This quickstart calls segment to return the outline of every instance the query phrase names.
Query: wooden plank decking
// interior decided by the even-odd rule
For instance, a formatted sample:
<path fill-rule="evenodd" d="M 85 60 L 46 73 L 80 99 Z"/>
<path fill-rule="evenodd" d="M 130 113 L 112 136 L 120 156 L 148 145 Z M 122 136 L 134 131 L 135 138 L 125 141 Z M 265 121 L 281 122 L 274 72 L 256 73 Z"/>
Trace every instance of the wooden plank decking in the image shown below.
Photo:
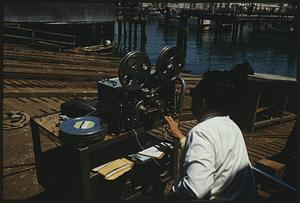
<path fill-rule="evenodd" d="M 250 159 L 253 163 L 261 159 L 269 157 L 278 153 L 283 149 L 286 143 L 291 131 L 295 121 L 290 121 L 278 125 L 270 126 L 257 130 L 253 132 L 249 132 L 245 131 L 243 132 Z M 61 104 L 66 101 L 72 98 L 68 97 L 19 97 L 17 98 L 4 98 L 4 111 L 9 110 L 22 111 L 27 113 L 33 117 L 51 113 L 58 112 Z M 190 129 L 197 124 L 197 120 L 190 120 L 181 122 L 181 129 L 186 135 Z M 162 128 L 158 128 L 151 131 L 158 136 L 164 136 L 164 132 L 165 132 Z"/>
<path fill-rule="evenodd" d="M 27 113 L 33 117 L 58 112 L 62 103 L 75 97 L 90 99 L 96 98 L 97 94 L 97 88 L 96 81 L 108 77 L 116 77 L 120 58 L 99 56 L 85 54 L 62 52 L 53 52 L 30 49 L 29 47 L 6 44 L 4 47 L 4 99 L 3 103 L 4 111 L 21 111 Z M 289 121 L 284 123 L 262 128 L 251 132 L 244 131 L 244 136 L 250 159 L 252 163 L 264 158 L 274 155 L 281 151 L 284 148 L 295 121 Z M 8 131 L 4 131 L 4 166 L 16 164 L 23 164 L 29 161 L 33 162 L 32 142 L 30 136 L 30 128 L 28 126 L 18 130 Z M 35 170 L 33 170 L 10 176 L 6 175 L 13 169 L 5 168 L 4 173 L 4 193 L 6 198 L 21 199 L 28 198 L 43 191 L 37 183 L 35 176 Z M 198 83 L 200 77 L 183 73 L 182 75 L 186 81 L 187 85 L 187 90 L 183 108 L 183 115 L 190 115 L 190 109 L 191 97 L 189 97 L 189 89 Z M 186 120 L 181 123 L 181 129 L 186 133 L 196 124 L 196 120 Z M 164 136 L 164 130 L 155 128 L 152 132 L 158 136 Z M 27 179 L 21 178 L 26 174 L 32 178 Z M 187 118 L 190 116 L 183 116 Z"/>
<path fill-rule="evenodd" d="M 90 99 L 97 97 L 97 86 L 96 81 L 107 77 L 116 77 L 120 59 L 115 57 L 101 56 L 68 52 L 54 52 L 31 49 L 25 46 L 5 44 L 4 49 L 4 111 L 12 110 L 23 111 L 33 116 L 39 116 L 59 111 L 60 106 L 62 103 L 75 97 Z M 244 134 L 249 153 L 250 158 L 253 162 L 279 152 L 285 144 L 292 128 L 294 121 L 264 128 L 251 133 L 245 131 Z M 189 96 L 189 89 L 195 86 L 201 78 L 197 76 L 183 73 L 182 75 L 187 84 L 187 90 L 183 108 L 184 110 L 183 114 L 189 114 L 191 99 Z M 195 120 L 182 122 L 182 127 L 185 133 L 196 124 Z M 163 133 L 158 128 L 155 133 Z M 23 76 L 27 74 L 29 78 Z"/>

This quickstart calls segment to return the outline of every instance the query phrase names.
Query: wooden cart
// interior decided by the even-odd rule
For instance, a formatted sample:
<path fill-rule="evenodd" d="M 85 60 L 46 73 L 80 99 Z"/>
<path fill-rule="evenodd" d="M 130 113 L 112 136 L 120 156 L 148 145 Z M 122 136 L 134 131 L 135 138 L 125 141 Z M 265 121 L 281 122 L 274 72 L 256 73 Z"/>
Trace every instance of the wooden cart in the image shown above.
<path fill-rule="evenodd" d="M 109 134 L 105 135 L 104 141 L 94 143 L 84 147 L 76 147 L 64 146 L 59 139 L 59 113 L 48 115 L 31 119 L 32 135 L 36 166 L 37 177 L 39 184 L 43 186 L 46 190 L 54 191 L 55 194 L 61 193 L 59 198 L 76 199 L 133 199 L 139 196 L 144 196 L 152 192 L 151 196 L 160 195 L 162 184 L 171 178 L 172 174 L 172 152 L 168 153 L 164 158 L 158 161 L 159 167 L 156 162 L 151 160 L 145 165 L 140 165 L 135 163 L 134 168 L 116 180 L 111 182 L 107 181 L 100 175 L 92 171 L 93 168 L 118 158 L 125 157 L 129 154 L 136 153 L 141 150 L 137 145 L 135 140 L 137 135 L 145 147 L 157 142 L 163 141 L 146 133 L 143 128 L 135 129 L 136 134 L 131 131 L 123 133 L 117 136 Z M 50 147 L 41 140 L 47 137 L 56 145 Z"/>

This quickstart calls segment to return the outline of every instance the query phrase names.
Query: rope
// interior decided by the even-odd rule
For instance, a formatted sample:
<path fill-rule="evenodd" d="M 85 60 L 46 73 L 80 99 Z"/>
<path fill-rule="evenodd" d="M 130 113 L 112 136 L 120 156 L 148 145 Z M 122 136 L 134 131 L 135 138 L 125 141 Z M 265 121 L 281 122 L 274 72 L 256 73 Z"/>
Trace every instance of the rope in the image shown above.
<path fill-rule="evenodd" d="M 11 111 L 7 112 L 4 112 L 3 115 L 3 129 L 5 130 L 9 130 L 21 128 L 29 124 L 30 120 L 30 116 L 27 113 L 19 111 Z"/>

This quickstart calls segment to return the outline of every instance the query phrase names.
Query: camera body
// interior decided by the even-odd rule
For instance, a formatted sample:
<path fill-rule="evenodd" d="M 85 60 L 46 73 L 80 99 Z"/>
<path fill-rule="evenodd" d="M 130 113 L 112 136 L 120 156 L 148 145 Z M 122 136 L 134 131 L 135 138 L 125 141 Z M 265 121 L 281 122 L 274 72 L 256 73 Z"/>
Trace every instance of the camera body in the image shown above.
<path fill-rule="evenodd" d="M 146 129 L 152 129 L 156 123 L 163 120 L 165 115 L 173 115 L 175 112 L 175 81 L 169 81 L 163 84 L 156 83 L 156 85 L 152 84 L 146 85 L 142 88 L 135 91 L 128 91 L 120 82 L 120 78 L 113 78 L 97 81 L 98 90 L 98 108 L 100 116 L 108 123 L 108 132 L 117 134 L 135 128 L 143 127 Z"/>

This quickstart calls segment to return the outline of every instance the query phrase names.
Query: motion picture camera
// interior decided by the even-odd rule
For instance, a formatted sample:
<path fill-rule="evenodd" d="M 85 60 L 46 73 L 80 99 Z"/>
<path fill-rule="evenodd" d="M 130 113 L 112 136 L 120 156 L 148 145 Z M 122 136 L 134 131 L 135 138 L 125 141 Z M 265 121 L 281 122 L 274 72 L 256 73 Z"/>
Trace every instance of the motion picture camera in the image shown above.
<path fill-rule="evenodd" d="M 119 67 L 118 78 L 103 79 L 103 80 L 97 82 L 98 88 L 98 106 L 99 114 L 108 124 L 108 131 L 117 134 L 134 128 L 143 127 L 146 129 L 154 128 L 155 124 L 164 119 L 163 116 L 168 115 L 175 115 L 177 112 L 176 90 L 175 86 L 176 80 L 183 67 L 183 64 L 178 56 L 176 47 L 172 46 L 166 46 L 161 51 L 156 62 L 156 66 L 151 66 L 150 60 L 146 54 L 138 51 L 129 52 L 122 60 Z"/>

